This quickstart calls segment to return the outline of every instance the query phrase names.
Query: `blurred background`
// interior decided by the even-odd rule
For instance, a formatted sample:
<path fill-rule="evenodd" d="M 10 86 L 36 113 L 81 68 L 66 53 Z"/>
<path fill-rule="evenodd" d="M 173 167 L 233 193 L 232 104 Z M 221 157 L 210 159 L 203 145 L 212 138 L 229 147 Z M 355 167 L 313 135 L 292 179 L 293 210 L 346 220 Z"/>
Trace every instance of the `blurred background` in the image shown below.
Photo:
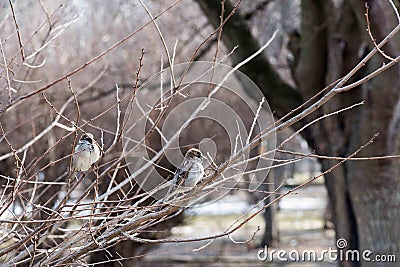
<path fill-rule="evenodd" d="M 3 262 L 18 254 L 20 260 L 35 256 L 23 255 L 23 246 L 15 247 L 12 253 L 5 248 L 23 238 L 6 236 L 16 229 L 5 220 L 44 219 L 49 215 L 43 207 L 52 208 L 61 200 L 59 193 L 67 183 L 67 171 L 73 146 L 80 134 L 73 132 L 72 121 L 93 133 L 107 152 L 99 163 L 99 174 L 103 169 L 106 181 L 96 185 L 98 195 L 124 180 L 129 174 L 123 161 L 117 168 L 113 162 L 121 162 L 122 144 L 115 139 L 119 116 L 123 118 L 130 105 L 127 101 L 121 103 L 122 115 L 114 105 L 117 91 L 119 99 L 126 99 L 150 77 L 169 65 L 166 48 L 176 64 L 192 61 L 214 61 L 233 66 L 250 56 L 269 40 L 277 29 L 278 34 L 265 51 L 240 69 L 259 87 L 266 99 L 276 120 L 290 113 L 283 121 L 303 111 L 327 92 L 326 87 L 345 75 L 375 47 L 369 32 L 378 43 L 397 25 L 397 1 L 392 5 L 392 1 L 288 0 L 222 1 L 218 0 L 143 1 L 146 7 L 139 1 L 32 0 L 18 1 L 0 1 L 0 39 L 1 45 L 0 76 L 0 120 L 1 124 L 0 153 L 2 240 L 0 255 Z M 145 244 L 127 239 L 86 255 L 85 263 L 107 266 L 266 266 L 257 257 L 257 251 L 265 246 L 287 250 L 293 249 L 321 251 L 336 246 L 336 239 L 343 238 L 349 243 L 344 249 L 370 249 L 376 254 L 400 254 L 400 231 L 398 221 L 400 215 L 399 164 L 397 157 L 372 160 L 364 157 L 399 155 L 399 66 L 390 69 L 362 82 L 332 99 L 312 114 L 277 132 L 274 166 L 258 192 L 238 188 L 219 200 L 208 205 L 188 209 L 178 216 L 141 234 L 150 239 L 198 238 L 222 233 L 239 218 L 252 215 L 254 205 L 260 208 L 286 192 L 322 173 L 326 173 L 308 185 L 279 200 L 247 223 L 231 236 L 197 242 Z M 392 61 L 399 53 L 399 39 L 396 34 L 388 44 L 349 80 L 351 84 Z M 130 199 L 125 205 L 132 205 L 138 186 L 127 184 L 121 191 L 110 196 L 109 200 Z M 363 262 L 336 262 L 327 259 L 319 263 L 302 263 L 302 266 L 370 266 Z M 91 172 L 75 191 L 77 200 L 100 175 Z M 359 160 L 341 162 L 370 140 L 376 132 L 381 135 L 357 155 Z M 182 137 L 190 144 L 203 137 L 208 128 L 202 131 L 191 131 Z M 149 146 L 159 151 L 158 140 L 159 136 L 151 136 Z M 348 110 L 312 123 L 315 119 L 351 106 Z M 221 145 L 219 165 L 230 155 Z M 54 238 L 41 248 L 46 249 L 62 241 Z M 275 261 L 280 266 L 293 266 L 301 263 Z M 163 159 L 160 164 L 173 172 L 175 168 Z M 243 115 L 242 119 L 248 127 L 253 118 Z M 151 21 L 147 9 L 156 20 L 159 31 Z M 243 86 L 242 91 L 251 98 L 253 94 Z M 368 4 L 369 20 L 367 26 L 365 2 Z M 223 137 L 219 136 L 213 141 L 222 144 Z M 32 195 L 38 185 L 41 194 Z M 94 200 L 90 192 L 86 197 L 89 202 Z M 147 88 L 149 94 L 158 88 Z M 397 266 L 384 263 L 375 266 Z M 256 148 L 252 153 L 264 153 Z M 30 266 L 29 260 L 20 264 Z M 308 100 L 307 105 L 295 109 Z M 231 99 L 231 105 L 240 105 Z M 352 107 L 362 101 L 363 105 Z"/>

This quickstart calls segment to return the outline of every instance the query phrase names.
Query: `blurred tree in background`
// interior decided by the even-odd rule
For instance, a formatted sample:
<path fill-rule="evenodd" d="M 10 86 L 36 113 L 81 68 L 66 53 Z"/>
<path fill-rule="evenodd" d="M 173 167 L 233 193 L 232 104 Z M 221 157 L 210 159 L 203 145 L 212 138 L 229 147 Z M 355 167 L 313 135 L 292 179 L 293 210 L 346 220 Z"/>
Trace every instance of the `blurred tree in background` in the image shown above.
<path fill-rule="evenodd" d="M 374 46 L 367 31 L 365 4 L 369 5 L 369 21 L 372 34 L 377 41 L 383 40 L 398 23 L 396 15 L 388 1 L 365 1 L 351 0 L 347 1 L 303 0 L 301 1 L 254 1 L 260 4 L 261 9 L 254 9 L 246 14 L 237 11 L 224 26 L 222 38 L 228 49 L 239 46 L 233 56 L 234 62 L 239 62 L 257 49 L 262 41 L 259 35 L 265 25 L 259 24 L 261 18 L 267 18 L 267 6 L 278 5 L 283 10 L 293 10 L 293 2 L 300 3 L 300 27 L 286 33 L 290 55 L 294 85 L 284 79 L 264 54 L 240 69 L 255 81 L 267 98 L 273 111 L 281 115 L 286 114 L 350 71 Z M 349 161 L 325 176 L 333 213 L 337 238 L 345 238 L 349 243 L 348 249 L 369 249 L 379 254 L 390 254 L 400 255 L 400 226 L 398 222 L 400 197 L 400 165 L 398 159 L 385 159 L 377 161 Z M 372 137 L 375 133 L 379 133 L 379 138 L 371 145 L 361 152 L 360 156 L 399 155 L 400 113 L 399 88 L 400 82 L 398 65 L 356 88 L 336 96 L 314 114 L 295 126 L 298 128 L 317 117 L 361 101 L 365 101 L 363 105 L 352 110 L 323 120 L 302 133 L 310 146 L 319 155 L 328 155 L 346 157 Z M 400 39 L 397 34 L 383 49 L 388 56 L 375 56 L 350 82 L 358 80 L 399 55 Z M 214 27 L 218 27 L 221 10 L 221 0 L 205 0 L 198 3 Z M 331 168 L 338 161 L 320 159 L 323 170 Z M 232 11 L 234 2 L 225 0 L 225 15 Z M 289 24 L 295 16 L 287 13 L 283 20 Z M 353 264 L 344 261 L 343 266 Z"/>
<path fill-rule="evenodd" d="M 52 223 L 58 215 L 61 191 L 75 181 L 67 181 L 67 172 L 74 143 L 78 137 L 73 128 L 73 123 L 94 134 L 105 148 L 110 148 L 101 160 L 99 172 L 90 173 L 79 187 L 82 192 L 100 195 L 121 182 L 129 175 L 121 153 L 121 143 L 116 141 L 119 111 L 114 104 L 120 99 L 127 99 L 142 82 L 168 64 L 164 46 L 148 14 L 139 1 L 30 0 L 26 1 L 1 1 L 0 6 L 1 77 L 0 106 L 0 168 L 2 191 L 1 215 L 8 214 L 15 220 L 33 220 L 28 225 L 16 223 L 4 226 L 4 241 L 8 234 L 16 235 L 12 242 L 7 239 L 0 248 L 0 254 L 24 263 L 28 266 L 55 255 L 43 253 L 40 249 L 49 249 L 67 242 L 61 234 L 68 232 L 62 223 Z M 278 29 L 280 33 L 267 51 L 239 69 L 258 84 L 277 118 L 284 116 L 317 94 L 323 92 L 324 88 L 345 75 L 375 47 L 367 31 L 366 9 L 364 0 L 272 0 L 238 1 L 202 0 L 166 1 L 150 0 L 145 3 L 153 15 L 164 37 L 166 47 L 175 54 L 174 64 L 195 60 L 220 61 L 234 65 L 251 55 Z M 387 158 L 382 160 L 347 161 L 325 175 L 337 238 L 345 238 L 349 243 L 348 249 L 368 249 L 378 254 L 400 254 L 400 207 L 400 166 L 398 158 Z M 376 132 L 381 135 L 361 152 L 358 157 L 398 155 L 400 133 L 399 68 L 395 65 L 371 80 L 366 79 L 357 87 L 337 95 L 309 116 L 292 126 L 297 130 L 319 117 L 363 101 L 363 105 L 319 121 L 301 132 L 302 136 L 317 154 L 345 158 L 366 143 Z M 125 264 L 132 264 L 153 245 L 139 243 L 125 237 L 103 249 L 92 249 L 86 254 L 88 262 L 106 266 L 119 266 L 118 261 L 109 258 L 121 254 Z M 368 0 L 370 30 L 377 43 L 387 36 L 399 23 L 389 1 L 376 1 Z M 396 35 L 381 49 L 385 52 L 374 56 L 348 83 L 358 81 L 385 64 L 394 63 L 399 51 L 400 38 Z M 137 202 L 138 187 L 128 184 L 107 198 L 110 211 L 118 206 L 117 201 L 124 198 L 123 207 L 130 207 Z M 151 228 L 158 223 L 154 222 L 140 234 L 142 238 L 165 238 L 175 222 L 164 223 L 162 228 Z M 322 169 L 327 170 L 338 163 L 340 159 L 319 158 Z M 223 25 L 222 42 L 218 41 L 221 7 L 229 18 Z M 57 238 L 44 239 L 44 235 L 53 228 L 57 228 Z M 97 244 L 93 233 L 88 233 L 83 240 Z M 107 224 L 95 234 L 99 235 L 114 229 Z M 130 103 L 121 101 L 120 109 L 126 111 Z M 351 266 L 351 262 L 342 262 L 343 266 Z M 26 213 L 19 213 L 20 206 Z M 320 95 L 310 101 L 318 101 Z"/>

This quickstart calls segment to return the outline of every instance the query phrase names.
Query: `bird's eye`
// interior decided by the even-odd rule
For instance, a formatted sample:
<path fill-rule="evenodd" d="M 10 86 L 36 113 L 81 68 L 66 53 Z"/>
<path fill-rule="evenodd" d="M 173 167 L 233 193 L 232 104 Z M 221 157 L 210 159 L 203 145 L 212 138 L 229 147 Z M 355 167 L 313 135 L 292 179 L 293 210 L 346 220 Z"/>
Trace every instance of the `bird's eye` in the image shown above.
<path fill-rule="evenodd" d="M 92 139 L 87 135 L 83 135 L 81 139 L 83 140 L 91 143 L 92 141 Z"/>

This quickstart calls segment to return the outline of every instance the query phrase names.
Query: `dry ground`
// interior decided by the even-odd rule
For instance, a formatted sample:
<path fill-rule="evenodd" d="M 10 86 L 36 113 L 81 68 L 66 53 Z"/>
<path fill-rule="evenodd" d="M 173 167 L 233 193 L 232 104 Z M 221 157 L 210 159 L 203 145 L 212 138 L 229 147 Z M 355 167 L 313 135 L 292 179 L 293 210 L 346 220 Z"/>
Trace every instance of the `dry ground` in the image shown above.
<path fill-rule="evenodd" d="M 280 236 L 279 241 L 272 249 L 289 251 L 294 249 L 298 251 L 307 250 L 314 250 L 318 252 L 328 248 L 329 246 L 334 247 L 334 231 L 323 229 L 323 217 L 326 200 L 326 193 L 323 185 L 313 185 L 300 190 L 297 194 L 289 196 L 280 203 L 281 209 L 277 217 Z M 152 251 L 145 257 L 142 266 L 146 267 L 155 266 L 183 266 L 187 267 L 198 266 L 265 266 L 267 263 L 260 261 L 257 257 L 257 252 L 261 249 L 256 247 L 262 236 L 262 229 L 256 235 L 254 240 L 245 244 L 236 244 L 226 237 L 215 240 L 207 246 L 199 250 L 203 246 L 209 241 L 179 244 L 163 244 Z M 189 217 L 184 226 L 174 228 L 173 238 L 188 238 L 205 236 L 223 232 L 240 215 L 210 215 L 204 214 Z M 250 239 L 259 226 L 263 229 L 263 218 L 259 216 L 251 221 L 233 235 L 234 241 L 242 241 Z M 320 267 L 337 266 L 332 262 L 326 261 L 318 263 L 292 263 L 284 262 L 274 259 L 273 264 L 269 263 L 268 266 L 289 266 Z M 233 206 L 239 205 L 233 202 Z"/>

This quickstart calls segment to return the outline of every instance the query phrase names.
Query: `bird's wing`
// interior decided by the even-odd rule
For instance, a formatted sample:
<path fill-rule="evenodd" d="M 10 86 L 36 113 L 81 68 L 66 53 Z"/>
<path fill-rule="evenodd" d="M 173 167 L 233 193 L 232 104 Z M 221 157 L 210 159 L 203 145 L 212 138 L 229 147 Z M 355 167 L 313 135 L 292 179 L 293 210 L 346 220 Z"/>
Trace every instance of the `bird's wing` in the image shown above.
<path fill-rule="evenodd" d="M 178 187 L 182 185 L 185 180 L 183 176 L 185 175 L 185 171 L 180 168 L 177 168 L 174 174 L 174 176 L 169 187 L 169 189 L 166 196 L 167 196 L 167 198 L 171 196 L 171 193 L 175 191 Z"/>
<path fill-rule="evenodd" d="M 174 182 L 174 187 L 177 188 L 183 185 L 185 181 L 186 180 L 188 175 L 188 171 L 186 171 L 180 168 L 178 168 L 175 173 L 174 178 L 175 180 L 176 178 L 175 184 Z"/>

